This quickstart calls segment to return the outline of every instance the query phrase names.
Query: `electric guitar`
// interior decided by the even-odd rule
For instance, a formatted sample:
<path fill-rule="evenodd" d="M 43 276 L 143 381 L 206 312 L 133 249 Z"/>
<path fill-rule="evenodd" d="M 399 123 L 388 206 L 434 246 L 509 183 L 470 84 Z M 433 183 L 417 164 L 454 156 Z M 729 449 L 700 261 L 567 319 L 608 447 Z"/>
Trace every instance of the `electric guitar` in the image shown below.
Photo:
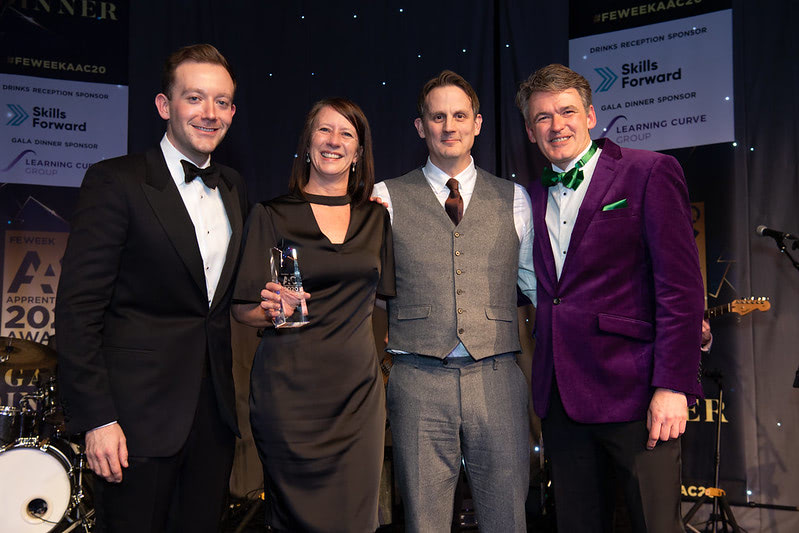
<path fill-rule="evenodd" d="M 732 312 L 742 316 L 756 310 L 762 311 L 766 311 L 770 309 L 769 297 L 751 297 L 749 298 L 739 299 L 723 305 L 709 308 L 704 313 L 704 318 L 715 318 L 728 313 Z"/>

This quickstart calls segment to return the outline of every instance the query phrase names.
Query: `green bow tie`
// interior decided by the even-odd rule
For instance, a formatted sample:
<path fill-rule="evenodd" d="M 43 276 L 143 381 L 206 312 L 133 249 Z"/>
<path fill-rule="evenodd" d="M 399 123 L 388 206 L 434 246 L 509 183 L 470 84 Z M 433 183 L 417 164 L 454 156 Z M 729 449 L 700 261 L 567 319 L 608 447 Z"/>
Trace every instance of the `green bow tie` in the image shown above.
<path fill-rule="evenodd" d="M 565 187 L 576 190 L 582 182 L 584 178 L 582 168 L 591 158 L 598 149 L 598 145 L 593 141 L 590 148 L 586 153 L 575 165 L 573 168 L 566 172 L 559 173 L 552 170 L 549 166 L 544 168 L 542 176 L 542 183 L 547 188 L 555 185 L 560 182 Z"/>

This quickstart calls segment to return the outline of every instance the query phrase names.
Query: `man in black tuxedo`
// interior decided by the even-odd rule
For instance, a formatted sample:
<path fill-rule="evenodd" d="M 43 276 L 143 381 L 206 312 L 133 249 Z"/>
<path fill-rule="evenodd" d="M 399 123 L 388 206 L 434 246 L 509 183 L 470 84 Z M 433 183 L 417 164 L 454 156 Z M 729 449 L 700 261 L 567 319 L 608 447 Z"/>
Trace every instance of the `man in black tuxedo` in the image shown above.
<path fill-rule="evenodd" d="M 99 531 L 217 531 L 225 500 L 238 427 L 235 415 L 229 308 L 247 204 L 243 180 L 235 170 L 220 165 L 210 166 L 210 155 L 226 135 L 234 114 L 235 79 L 226 59 L 210 44 L 183 47 L 168 58 L 155 104 L 168 129 L 159 146 L 145 153 L 101 161 L 88 169 L 82 185 L 63 262 L 56 307 L 59 348 L 59 383 L 69 433 L 84 432 L 89 466 L 97 475 L 95 498 Z"/>

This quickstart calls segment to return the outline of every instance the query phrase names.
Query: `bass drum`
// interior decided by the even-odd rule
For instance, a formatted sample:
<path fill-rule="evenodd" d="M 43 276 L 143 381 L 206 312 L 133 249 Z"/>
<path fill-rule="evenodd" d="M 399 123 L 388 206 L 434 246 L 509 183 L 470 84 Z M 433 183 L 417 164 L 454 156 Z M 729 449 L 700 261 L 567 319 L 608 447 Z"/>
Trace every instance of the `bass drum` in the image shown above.
<path fill-rule="evenodd" d="M 0 446 L 4 446 L 12 443 L 19 437 L 20 429 L 20 410 L 11 406 L 0 406 Z"/>
<path fill-rule="evenodd" d="M 73 490 L 76 484 L 73 478 L 75 451 L 70 443 L 63 441 L 48 442 L 33 445 L 22 441 L 0 450 L 0 531 L 19 533 L 52 531 L 69 511 L 73 501 Z"/>

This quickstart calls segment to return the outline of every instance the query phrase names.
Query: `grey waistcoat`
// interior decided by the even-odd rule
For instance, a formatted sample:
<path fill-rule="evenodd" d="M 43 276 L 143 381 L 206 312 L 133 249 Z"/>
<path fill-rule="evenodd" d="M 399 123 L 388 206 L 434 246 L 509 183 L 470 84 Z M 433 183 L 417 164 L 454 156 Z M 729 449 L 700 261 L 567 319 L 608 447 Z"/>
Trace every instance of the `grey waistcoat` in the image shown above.
<path fill-rule="evenodd" d="M 435 196 L 421 169 L 417 169 L 401 177 L 386 181 L 393 209 L 393 234 L 397 296 L 389 301 L 389 350 L 400 350 L 444 359 L 461 341 L 475 360 L 520 350 L 516 306 L 519 242 L 513 219 L 514 183 L 496 177 L 478 168 L 475 189 L 460 224 L 454 225 Z"/>

